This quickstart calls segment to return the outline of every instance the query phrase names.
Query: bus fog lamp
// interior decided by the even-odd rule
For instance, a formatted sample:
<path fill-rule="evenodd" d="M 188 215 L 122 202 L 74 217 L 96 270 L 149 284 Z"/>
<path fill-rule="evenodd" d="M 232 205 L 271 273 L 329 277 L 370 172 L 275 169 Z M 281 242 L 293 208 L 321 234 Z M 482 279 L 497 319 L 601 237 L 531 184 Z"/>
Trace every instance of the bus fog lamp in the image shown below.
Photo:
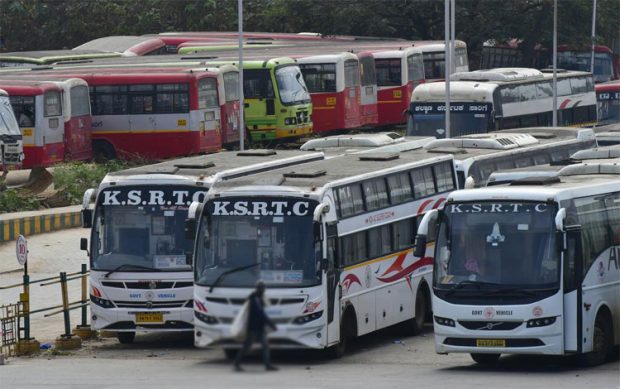
<path fill-rule="evenodd" d="M 434 316 L 435 322 L 438 324 L 451 327 L 455 327 L 455 321 L 451 319 L 447 318 L 440 317 L 438 316 Z"/>
<path fill-rule="evenodd" d="M 533 319 L 527 321 L 527 328 L 544 327 L 552 324 L 556 322 L 556 317 L 547 317 L 543 318 Z"/>
<path fill-rule="evenodd" d="M 293 323 L 298 325 L 305 324 L 311 321 L 318 319 L 322 316 L 323 312 L 324 311 L 320 311 L 311 314 L 298 317 L 293 320 Z"/>
<path fill-rule="evenodd" d="M 214 324 L 218 324 L 218 320 L 215 317 L 198 312 L 195 311 L 194 314 L 195 317 L 201 321 L 207 324 L 214 325 Z"/>

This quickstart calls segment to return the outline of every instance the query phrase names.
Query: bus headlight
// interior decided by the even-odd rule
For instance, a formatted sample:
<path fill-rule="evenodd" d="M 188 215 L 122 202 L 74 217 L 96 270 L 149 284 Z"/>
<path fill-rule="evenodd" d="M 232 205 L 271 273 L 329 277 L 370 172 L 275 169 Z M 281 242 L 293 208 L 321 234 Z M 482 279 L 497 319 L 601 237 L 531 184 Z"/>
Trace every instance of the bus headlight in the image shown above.
<path fill-rule="evenodd" d="M 290 117 L 292 118 L 285 118 L 285 125 L 293 125 L 297 123 L 297 121 L 295 117 Z"/>
<path fill-rule="evenodd" d="M 207 324 L 214 325 L 214 324 L 218 324 L 218 320 L 215 317 L 207 315 L 204 314 L 196 311 L 194 311 L 194 316 L 201 321 Z"/>
<path fill-rule="evenodd" d="M 322 316 L 323 312 L 324 311 L 319 311 L 308 315 L 300 316 L 296 318 L 293 320 L 293 324 L 301 325 L 318 319 Z"/>
<path fill-rule="evenodd" d="M 455 327 L 455 321 L 451 319 L 441 317 L 437 316 L 434 316 L 434 319 L 437 324 L 451 327 Z"/>
<path fill-rule="evenodd" d="M 96 297 L 90 294 L 90 298 L 91 302 L 100 307 L 108 309 L 109 308 L 114 308 L 114 304 L 109 300 L 104 299 L 99 297 Z"/>
<path fill-rule="evenodd" d="M 547 326 L 552 324 L 556 322 L 556 317 L 547 317 L 543 318 L 531 319 L 527 321 L 527 328 L 531 328 Z"/>

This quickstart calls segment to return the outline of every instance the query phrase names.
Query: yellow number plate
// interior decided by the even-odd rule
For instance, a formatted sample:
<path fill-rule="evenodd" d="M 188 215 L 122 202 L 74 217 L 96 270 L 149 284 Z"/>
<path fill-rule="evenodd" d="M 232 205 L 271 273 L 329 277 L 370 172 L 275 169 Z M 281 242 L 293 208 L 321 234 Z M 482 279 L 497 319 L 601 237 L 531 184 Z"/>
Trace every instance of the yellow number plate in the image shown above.
<path fill-rule="evenodd" d="M 136 322 L 139 323 L 163 323 L 163 313 L 159 312 L 144 312 L 142 313 L 136 313 Z"/>
<path fill-rule="evenodd" d="M 476 342 L 476 346 L 479 347 L 506 347 L 506 341 L 503 339 L 477 339 Z"/>

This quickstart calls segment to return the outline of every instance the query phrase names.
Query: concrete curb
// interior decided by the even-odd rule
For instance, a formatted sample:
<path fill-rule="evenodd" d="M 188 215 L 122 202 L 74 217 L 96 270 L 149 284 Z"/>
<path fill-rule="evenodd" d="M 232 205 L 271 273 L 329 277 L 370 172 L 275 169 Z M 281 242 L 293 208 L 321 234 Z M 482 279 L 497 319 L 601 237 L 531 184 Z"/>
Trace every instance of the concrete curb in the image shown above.
<path fill-rule="evenodd" d="M 0 243 L 5 242 L 13 241 L 21 234 L 27 237 L 31 235 L 81 226 L 81 206 L 71 206 L 31 212 L 24 212 L 8 214 L 0 214 Z"/>

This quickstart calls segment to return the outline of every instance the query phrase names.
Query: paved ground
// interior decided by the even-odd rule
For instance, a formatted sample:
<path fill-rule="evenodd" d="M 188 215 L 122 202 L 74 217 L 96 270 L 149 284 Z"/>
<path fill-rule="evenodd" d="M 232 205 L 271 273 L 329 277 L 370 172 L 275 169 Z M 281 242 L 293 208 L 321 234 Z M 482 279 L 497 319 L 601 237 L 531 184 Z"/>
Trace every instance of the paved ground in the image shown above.
<path fill-rule="evenodd" d="M 596 368 L 580 368 L 570 358 L 508 356 L 501 359 L 498 366 L 491 368 L 476 365 L 467 354 L 435 355 L 432 332 L 429 326 L 423 336 L 410 337 L 397 327 L 363 337 L 356 342 L 351 353 L 338 360 L 328 360 L 320 353 L 306 350 L 274 353 L 274 362 L 282 368 L 280 372 L 266 373 L 256 357 L 246 362 L 246 373 L 233 373 L 221 350 L 199 350 L 194 348 L 191 334 L 139 335 L 133 345 L 121 345 L 113 337 L 90 341 L 80 350 L 66 354 L 48 350 L 34 358 L 10 358 L 7 365 L 0 366 L 0 388 L 162 388 L 340 388 L 407 388 L 420 387 L 457 388 L 620 388 L 620 360 L 616 359 Z M 29 238 L 31 275 L 37 278 L 55 274 L 59 271 L 76 271 L 86 260 L 85 253 L 79 250 L 79 238 L 87 235 L 87 230 L 77 228 Z M 63 332 L 62 317 L 46 318 L 36 314 L 32 319 L 33 335 L 42 342 L 51 341 Z M 60 304 L 59 286 L 32 287 L 33 308 Z M 15 244 L 1 244 L 0 249 L 0 272 L 18 267 L 14 256 Z M 21 273 L 0 274 L 0 286 L 21 280 Z M 0 291 L 0 304 L 17 299 L 19 290 Z M 79 284 L 74 281 L 70 290 L 71 299 L 79 299 Z M 72 327 L 79 321 L 79 312 L 72 313 Z"/>

